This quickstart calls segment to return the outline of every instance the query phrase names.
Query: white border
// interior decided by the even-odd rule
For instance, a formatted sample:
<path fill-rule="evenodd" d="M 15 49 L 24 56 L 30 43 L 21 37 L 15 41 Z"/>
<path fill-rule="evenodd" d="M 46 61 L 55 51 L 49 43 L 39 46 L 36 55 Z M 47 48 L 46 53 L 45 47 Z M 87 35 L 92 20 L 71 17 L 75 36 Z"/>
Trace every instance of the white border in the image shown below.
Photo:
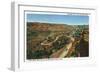
<path fill-rule="evenodd" d="M 96 60 L 96 55 L 95 55 L 96 53 L 94 45 L 93 47 L 94 42 L 94 38 L 95 28 L 94 30 L 95 25 L 93 24 L 95 24 L 96 14 L 95 15 L 96 11 L 95 8 L 90 8 L 79 6 L 80 7 L 74 6 L 65 6 L 67 7 L 59 6 L 60 7 L 56 6 L 50 6 L 36 5 L 32 5 L 32 3 L 19 3 L 15 2 L 17 3 L 12 3 L 12 54 L 11 69 L 15 71 L 20 70 L 22 70 L 39 69 L 52 68 L 59 67 L 80 66 L 94 65 Z M 25 49 L 24 45 L 25 43 L 24 39 L 26 38 L 23 38 L 25 34 L 23 33 L 26 31 L 24 31 L 26 27 L 25 28 L 24 22 L 25 22 L 23 17 L 24 17 L 25 14 L 24 13 L 25 10 L 38 11 L 57 12 L 55 13 L 67 13 L 65 12 L 70 13 L 70 12 L 73 13 L 86 13 L 90 14 L 89 17 L 90 18 L 89 25 L 89 29 L 90 35 L 89 33 L 90 38 L 89 43 L 90 47 L 88 48 L 91 48 L 89 54 L 90 56 L 89 57 L 81 58 L 68 58 L 61 60 L 57 60 L 57 61 L 55 60 L 51 61 L 53 60 L 36 61 L 26 62 L 24 58 L 25 58 L 24 47 Z"/>

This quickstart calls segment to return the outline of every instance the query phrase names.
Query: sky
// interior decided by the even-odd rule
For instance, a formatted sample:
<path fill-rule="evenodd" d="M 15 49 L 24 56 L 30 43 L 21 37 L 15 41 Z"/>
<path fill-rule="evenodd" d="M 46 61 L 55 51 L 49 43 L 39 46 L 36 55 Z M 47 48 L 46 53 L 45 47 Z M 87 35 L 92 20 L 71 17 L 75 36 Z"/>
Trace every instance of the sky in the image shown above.
<path fill-rule="evenodd" d="M 73 15 L 59 15 L 45 14 L 27 14 L 27 22 L 37 22 L 50 23 L 56 23 L 61 24 L 59 23 L 63 24 L 74 25 L 88 25 L 89 23 L 89 16 Z"/>

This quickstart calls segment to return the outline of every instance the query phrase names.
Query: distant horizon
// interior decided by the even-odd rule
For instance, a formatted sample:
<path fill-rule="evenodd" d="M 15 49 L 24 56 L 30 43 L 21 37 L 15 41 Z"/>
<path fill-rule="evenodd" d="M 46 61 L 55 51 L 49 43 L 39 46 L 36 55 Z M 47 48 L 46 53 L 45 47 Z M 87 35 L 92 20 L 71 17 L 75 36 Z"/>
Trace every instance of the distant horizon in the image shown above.
<path fill-rule="evenodd" d="M 58 24 L 70 25 L 77 25 L 75 24 L 71 24 L 59 23 L 47 22 L 26 22 L 29 23 L 46 23 L 53 24 L 57 24 L 60 25 Z M 82 24 L 85 25 L 90 25 L 88 24 Z M 79 25 L 81 24 L 76 24 Z"/>
<path fill-rule="evenodd" d="M 89 25 L 89 16 L 85 16 L 77 15 L 78 16 L 74 15 L 58 15 L 44 14 L 27 14 L 27 22 L 34 22 L 45 23 L 49 23 L 53 24 L 51 23 L 57 24 L 61 24 L 74 25 Z"/>

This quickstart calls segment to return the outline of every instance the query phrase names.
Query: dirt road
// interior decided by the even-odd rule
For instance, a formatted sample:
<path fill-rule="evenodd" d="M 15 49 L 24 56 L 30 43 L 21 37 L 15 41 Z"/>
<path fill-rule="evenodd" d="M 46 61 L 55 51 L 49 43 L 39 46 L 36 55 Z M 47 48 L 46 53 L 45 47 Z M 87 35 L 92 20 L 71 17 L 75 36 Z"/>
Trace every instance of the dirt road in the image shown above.
<path fill-rule="evenodd" d="M 62 48 L 56 52 L 51 55 L 50 57 L 53 58 L 63 58 L 71 53 L 73 44 L 73 42 L 76 40 L 72 37 L 70 37 L 71 41 L 68 45 L 67 43 L 64 48 Z"/>

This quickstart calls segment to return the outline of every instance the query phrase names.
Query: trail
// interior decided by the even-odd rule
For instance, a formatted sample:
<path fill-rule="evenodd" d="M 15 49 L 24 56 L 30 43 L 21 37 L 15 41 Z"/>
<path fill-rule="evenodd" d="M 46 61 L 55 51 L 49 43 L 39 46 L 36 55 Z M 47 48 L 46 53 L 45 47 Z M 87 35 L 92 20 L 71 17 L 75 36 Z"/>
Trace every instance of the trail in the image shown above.
<path fill-rule="evenodd" d="M 62 48 L 56 52 L 51 55 L 50 57 L 53 58 L 64 58 L 65 56 L 69 56 L 71 53 L 73 49 L 72 46 L 73 48 L 73 42 L 76 40 L 72 37 L 70 37 L 71 41 L 68 45 L 67 43 L 64 48 Z"/>
<path fill-rule="evenodd" d="M 51 45 L 59 39 L 59 37 L 63 36 L 61 35 L 60 35 L 56 37 L 54 41 L 48 43 L 46 42 L 47 40 L 44 41 L 40 44 L 42 45 L 46 45 L 50 46 Z"/>

